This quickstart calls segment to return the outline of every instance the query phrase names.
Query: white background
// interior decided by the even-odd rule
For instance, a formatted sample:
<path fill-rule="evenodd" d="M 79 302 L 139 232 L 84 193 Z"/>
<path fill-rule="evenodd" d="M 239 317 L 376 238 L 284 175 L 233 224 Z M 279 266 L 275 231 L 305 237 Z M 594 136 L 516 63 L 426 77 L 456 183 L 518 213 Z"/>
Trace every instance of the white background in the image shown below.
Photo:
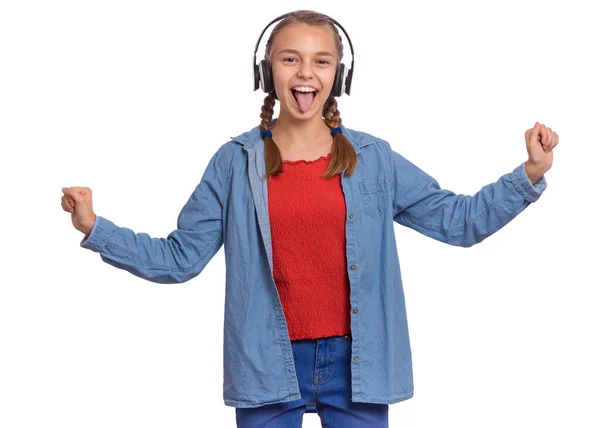
<path fill-rule="evenodd" d="M 395 149 L 456 193 L 472 194 L 526 160 L 524 133 L 538 120 L 560 135 L 552 169 L 546 175 L 549 186 L 541 198 L 495 235 L 468 250 L 443 244 L 397 224 L 396 229 L 413 351 L 415 394 L 412 399 L 390 406 L 390 427 L 599 427 L 600 374 L 598 342 L 599 312 L 597 179 L 600 105 L 598 46 L 600 27 L 591 2 L 473 1 L 382 2 L 308 1 L 217 2 L 120 0 L 99 2 L 63 1 L 5 1 L 0 7 L 0 120 L 3 251 L 0 296 L 0 427 L 235 427 L 235 410 L 222 402 L 222 350 L 225 267 L 223 248 L 198 277 L 184 284 L 165 285 L 148 282 L 102 262 L 98 254 L 78 246 L 82 237 L 60 205 L 62 186 L 89 186 L 93 191 L 95 212 L 122 226 L 163 238 L 176 227 L 177 215 L 197 185 L 211 156 L 221 144 L 259 124 L 263 92 L 253 92 L 251 58 L 258 35 L 272 18 L 295 9 L 313 9 L 333 16 L 350 33 L 356 54 L 352 95 L 338 99 L 343 125 L 387 139 Z M 320 427 L 317 414 L 305 414 L 304 427 Z"/>

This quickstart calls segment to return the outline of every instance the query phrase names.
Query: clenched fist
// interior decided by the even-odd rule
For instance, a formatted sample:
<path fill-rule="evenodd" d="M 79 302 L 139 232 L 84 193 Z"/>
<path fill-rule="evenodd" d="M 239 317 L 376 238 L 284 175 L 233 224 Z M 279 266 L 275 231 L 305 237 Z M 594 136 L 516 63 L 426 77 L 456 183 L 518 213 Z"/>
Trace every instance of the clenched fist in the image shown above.
<path fill-rule="evenodd" d="M 558 144 L 559 136 L 551 128 L 536 122 L 533 128 L 529 129 L 525 132 L 526 147 L 529 157 L 525 165 L 527 173 L 534 183 L 551 168 L 553 161 L 553 149 Z"/>
<path fill-rule="evenodd" d="M 95 222 L 96 218 L 92 205 L 92 192 L 90 188 L 86 187 L 63 187 L 62 189 L 63 195 L 61 199 L 61 205 L 64 211 L 71 213 L 71 218 L 73 226 L 87 236 L 91 231 Z"/>

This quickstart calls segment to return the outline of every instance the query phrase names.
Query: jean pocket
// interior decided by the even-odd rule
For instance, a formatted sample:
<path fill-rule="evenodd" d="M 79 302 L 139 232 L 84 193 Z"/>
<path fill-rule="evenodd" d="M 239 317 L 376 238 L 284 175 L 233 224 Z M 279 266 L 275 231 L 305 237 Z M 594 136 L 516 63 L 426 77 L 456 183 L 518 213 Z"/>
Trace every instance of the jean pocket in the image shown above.
<path fill-rule="evenodd" d="M 359 181 L 359 186 L 364 213 L 373 218 L 380 216 L 384 210 L 385 197 L 383 183 L 383 177 L 377 178 L 369 178 Z"/>

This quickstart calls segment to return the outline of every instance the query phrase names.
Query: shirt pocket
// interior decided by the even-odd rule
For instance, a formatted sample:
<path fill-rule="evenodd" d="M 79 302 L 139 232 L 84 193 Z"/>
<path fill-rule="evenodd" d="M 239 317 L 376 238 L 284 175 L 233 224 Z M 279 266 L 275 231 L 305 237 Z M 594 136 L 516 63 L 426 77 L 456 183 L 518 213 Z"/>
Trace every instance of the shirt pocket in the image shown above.
<path fill-rule="evenodd" d="M 361 199 L 364 213 L 373 218 L 381 216 L 384 210 L 385 198 L 384 189 L 381 176 L 378 178 L 369 178 L 359 181 L 359 187 L 361 194 Z"/>

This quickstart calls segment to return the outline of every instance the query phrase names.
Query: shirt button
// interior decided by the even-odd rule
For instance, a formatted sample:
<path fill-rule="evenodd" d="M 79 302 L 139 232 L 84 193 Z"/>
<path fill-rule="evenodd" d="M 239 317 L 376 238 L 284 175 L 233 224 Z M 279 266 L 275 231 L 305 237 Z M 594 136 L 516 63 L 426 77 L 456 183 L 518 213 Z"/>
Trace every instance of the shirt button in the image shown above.
<path fill-rule="evenodd" d="M 353 219 L 353 214 L 350 214 L 349 217 L 351 219 Z"/>
<path fill-rule="evenodd" d="M 353 310 L 354 315 L 355 314 L 358 313 L 358 309 L 356 308 L 354 309 Z"/>
<path fill-rule="evenodd" d="M 355 356 L 354 359 L 355 363 L 356 362 L 359 360 L 358 356 Z"/>
<path fill-rule="evenodd" d="M 352 270 L 355 270 L 356 269 L 356 265 L 354 264 L 352 264 L 351 267 Z"/>

